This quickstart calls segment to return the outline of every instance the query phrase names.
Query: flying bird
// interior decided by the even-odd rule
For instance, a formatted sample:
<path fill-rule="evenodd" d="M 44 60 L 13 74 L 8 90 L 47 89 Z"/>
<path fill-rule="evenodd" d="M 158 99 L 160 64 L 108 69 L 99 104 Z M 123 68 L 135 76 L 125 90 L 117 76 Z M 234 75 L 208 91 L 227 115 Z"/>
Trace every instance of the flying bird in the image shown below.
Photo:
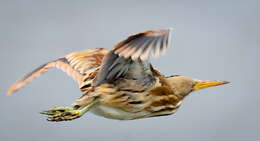
<path fill-rule="evenodd" d="M 202 80 L 180 75 L 166 76 L 153 67 L 149 61 L 150 55 L 157 56 L 166 52 L 166 48 L 170 47 L 171 37 L 171 29 L 164 29 L 160 30 L 152 30 L 132 35 L 126 39 L 116 44 L 110 51 L 103 48 L 90 49 L 72 53 L 40 66 L 17 81 L 10 87 L 7 93 L 11 94 L 51 68 L 54 67 L 61 69 L 74 79 L 78 84 L 80 89 L 83 94 L 71 107 L 54 107 L 40 113 L 48 116 L 47 121 L 65 121 L 78 118 L 88 111 L 101 116 L 112 119 L 125 120 L 129 120 L 152 117 L 170 115 L 174 113 L 181 105 L 186 96 L 195 91 L 206 88 L 229 83 L 226 81 L 214 81 Z"/>

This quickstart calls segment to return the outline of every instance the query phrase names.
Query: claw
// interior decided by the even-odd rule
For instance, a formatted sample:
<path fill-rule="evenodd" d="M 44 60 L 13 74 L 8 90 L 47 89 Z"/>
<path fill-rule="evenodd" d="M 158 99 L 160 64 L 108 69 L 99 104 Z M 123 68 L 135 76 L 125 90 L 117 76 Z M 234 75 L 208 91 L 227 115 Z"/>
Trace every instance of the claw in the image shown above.
<path fill-rule="evenodd" d="M 40 113 L 43 114 L 50 116 L 46 119 L 49 121 L 62 121 L 71 120 L 77 118 L 78 118 L 84 114 L 84 110 L 77 110 L 77 106 L 76 108 L 74 107 L 54 107 Z"/>
<path fill-rule="evenodd" d="M 50 115 L 56 115 L 56 114 L 65 112 L 69 111 L 74 110 L 74 108 L 68 107 L 55 107 L 51 108 L 48 110 L 41 112 L 40 111 L 41 114 Z"/>
<path fill-rule="evenodd" d="M 72 111 L 60 113 L 58 113 L 52 116 L 48 117 L 48 119 L 46 120 L 51 121 L 65 121 L 75 119 L 81 117 L 83 113 L 82 112 L 81 110 L 72 110 Z"/>

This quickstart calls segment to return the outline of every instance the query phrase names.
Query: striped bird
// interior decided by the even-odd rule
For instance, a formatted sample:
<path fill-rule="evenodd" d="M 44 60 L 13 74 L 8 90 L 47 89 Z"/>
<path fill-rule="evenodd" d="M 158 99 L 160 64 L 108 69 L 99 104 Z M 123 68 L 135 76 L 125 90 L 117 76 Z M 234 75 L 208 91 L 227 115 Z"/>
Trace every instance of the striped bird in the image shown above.
<path fill-rule="evenodd" d="M 47 63 L 39 67 L 23 77 L 12 85 L 8 91 L 8 94 L 11 94 L 51 68 L 56 67 L 64 71 L 78 83 L 83 94 L 80 98 L 76 100 L 72 107 L 54 107 L 42 112 L 42 114 L 48 115 L 47 121 L 63 121 L 75 119 L 80 117 L 89 110 L 95 114 L 111 119 L 128 120 L 151 117 L 169 115 L 175 113 L 180 106 L 185 97 L 191 92 L 205 88 L 229 83 L 225 81 L 203 81 L 189 77 L 176 75 L 166 77 L 152 66 L 149 61 L 149 55 L 158 56 L 165 52 L 170 45 L 171 37 L 171 29 L 164 29 L 162 30 L 152 30 L 132 35 L 117 44 L 109 51 L 103 48 L 99 48 L 76 52 L 70 54 L 59 58 L 58 59 Z"/>

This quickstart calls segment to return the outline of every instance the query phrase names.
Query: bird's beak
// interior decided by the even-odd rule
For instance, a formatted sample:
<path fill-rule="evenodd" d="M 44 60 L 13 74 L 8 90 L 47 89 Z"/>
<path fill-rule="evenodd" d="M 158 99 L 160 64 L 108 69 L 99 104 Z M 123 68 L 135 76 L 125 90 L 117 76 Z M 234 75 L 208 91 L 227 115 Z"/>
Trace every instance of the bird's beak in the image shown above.
<path fill-rule="evenodd" d="M 229 83 L 230 82 L 224 81 L 209 81 L 205 80 L 203 81 L 199 81 L 194 85 L 193 90 L 198 90 L 210 87 L 215 86 L 221 85 Z"/>

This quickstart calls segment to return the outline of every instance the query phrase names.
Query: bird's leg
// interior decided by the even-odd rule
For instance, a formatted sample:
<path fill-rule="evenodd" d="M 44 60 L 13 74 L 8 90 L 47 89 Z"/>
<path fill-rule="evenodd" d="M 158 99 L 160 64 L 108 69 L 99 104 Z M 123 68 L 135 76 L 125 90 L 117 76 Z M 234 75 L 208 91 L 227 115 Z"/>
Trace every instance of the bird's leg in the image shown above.
<path fill-rule="evenodd" d="M 69 107 L 54 107 L 46 111 L 42 112 L 42 114 L 50 115 L 49 116 L 47 120 L 50 121 L 61 121 L 72 120 L 80 117 L 85 113 L 94 105 L 98 102 L 98 98 L 95 99 L 87 105 L 81 107 L 76 105 L 77 106 Z"/>

